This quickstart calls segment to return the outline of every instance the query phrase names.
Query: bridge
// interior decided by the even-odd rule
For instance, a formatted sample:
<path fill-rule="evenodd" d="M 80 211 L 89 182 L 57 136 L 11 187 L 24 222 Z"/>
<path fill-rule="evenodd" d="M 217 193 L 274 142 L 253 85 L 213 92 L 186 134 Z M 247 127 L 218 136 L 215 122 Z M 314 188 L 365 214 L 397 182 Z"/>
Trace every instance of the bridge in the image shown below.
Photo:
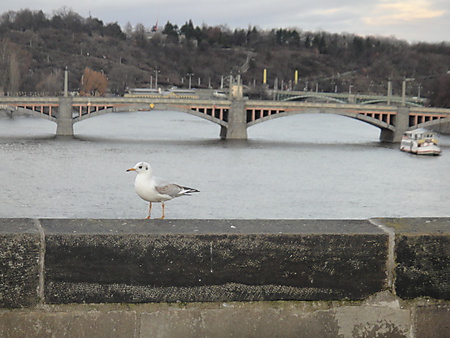
<path fill-rule="evenodd" d="M 324 92 L 304 91 L 281 91 L 271 90 L 270 94 L 274 100 L 285 101 L 304 101 L 338 103 L 352 103 L 369 105 L 374 104 L 400 105 L 417 106 L 424 106 L 428 100 L 424 98 L 392 95 L 391 94 L 385 95 L 372 95 L 364 94 Z"/>
<path fill-rule="evenodd" d="M 399 142 L 405 131 L 421 127 L 431 129 L 437 125 L 450 122 L 450 109 L 403 105 L 371 104 L 336 102 L 327 102 L 251 100 L 244 98 L 239 88 L 233 91 L 229 99 L 218 99 L 131 97 L 0 97 L 0 110 L 5 110 L 11 115 L 31 114 L 57 123 L 56 135 L 61 136 L 74 136 L 73 124 L 86 119 L 112 112 L 164 110 L 179 111 L 194 115 L 220 125 L 220 138 L 225 139 L 247 139 L 247 128 L 277 118 L 300 114 L 335 114 L 355 119 L 374 126 L 380 129 L 380 140 L 384 142 Z"/>

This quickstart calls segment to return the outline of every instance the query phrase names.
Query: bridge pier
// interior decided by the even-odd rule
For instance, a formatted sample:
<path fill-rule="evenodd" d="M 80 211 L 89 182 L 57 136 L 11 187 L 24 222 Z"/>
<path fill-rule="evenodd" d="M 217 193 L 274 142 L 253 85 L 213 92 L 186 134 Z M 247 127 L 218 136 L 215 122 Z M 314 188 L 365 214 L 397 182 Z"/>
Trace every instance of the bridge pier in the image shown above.
<path fill-rule="evenodd" d="M 409 124 L 409 112 L 410 112 L 408 107 L 398 107 L 394 125 L 395 129 L 394 131 L 387 129 L 382 129 L 380 135 L 380 141 L 382 142 L 397 143 L 401 142 L 402 136 L 404 132 L 408 130 Z"/>
<path fill-rule="evenodd" d="M 73 128 L 72 109 L 72 98 L 67 96 L 68 97 L 59 97 L 59 106 L 57 120 L 57 125 L 56 136 L 73 136 L 74 134 Z"/>
<path fill-rule="evenodd" d="M 246 140 L 248 137 L 247 133 L 246 108 L 245 102 L 242 97 L 238 99 L 233 99 L 231 103 L 228 118 L 228 127 L 221 127 L 220 138 L 225 139 Z"/>

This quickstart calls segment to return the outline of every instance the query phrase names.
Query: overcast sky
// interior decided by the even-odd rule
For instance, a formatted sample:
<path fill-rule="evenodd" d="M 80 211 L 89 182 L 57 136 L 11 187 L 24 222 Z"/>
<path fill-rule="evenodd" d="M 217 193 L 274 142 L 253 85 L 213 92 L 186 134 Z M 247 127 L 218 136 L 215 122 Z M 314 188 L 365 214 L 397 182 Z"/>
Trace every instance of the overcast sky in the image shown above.
<path fill-rule="evenodd" d="M 74 11 L 84 17 L 92 16 L 101 19 L 104 23 L 117 22 L 123 27 L 128 21 L 133 25 L 140 23 L 149 28 L 158 21 L 160 26 L 164 26 L 167 21 L 181 26 L 190 19 L 196 27 L 205 24 L 209 26 L 224 25 L 232 29 L 253 26 L 263 29 L 280 28 L 296 28 L 306 31 L 325 31 L 333 33 L 352 33 L 364 36 L 371 35 L 393 37 L 411 42 L 425 41 L 432 42 L 450 41 L 450 0 L 293 0 L 204 0 L 200 1 L 176 0 L 78 0 L 71 2 L 52 0 L 18 0 L 6 1 L 2 0 L 0 4 L 0 13 L 24 9 L 41 10 L 50 15 L 63 8 Z"/>

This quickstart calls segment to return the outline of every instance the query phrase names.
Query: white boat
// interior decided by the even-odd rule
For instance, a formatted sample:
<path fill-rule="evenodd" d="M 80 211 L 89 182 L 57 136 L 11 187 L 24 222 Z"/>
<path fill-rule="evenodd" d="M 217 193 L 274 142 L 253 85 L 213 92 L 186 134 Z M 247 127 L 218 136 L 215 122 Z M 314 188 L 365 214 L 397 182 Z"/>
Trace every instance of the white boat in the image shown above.
<path fill-rule="evenodd" d="M 411 153 L 421 155 L 441 155 L 441 150 L 439 146 L 438 147 L 438 142 L 433 132 L 423 129 L 418 129 L 410 131 L 406 131 L 403 135 L 400 146 L 400 150 Z"/>

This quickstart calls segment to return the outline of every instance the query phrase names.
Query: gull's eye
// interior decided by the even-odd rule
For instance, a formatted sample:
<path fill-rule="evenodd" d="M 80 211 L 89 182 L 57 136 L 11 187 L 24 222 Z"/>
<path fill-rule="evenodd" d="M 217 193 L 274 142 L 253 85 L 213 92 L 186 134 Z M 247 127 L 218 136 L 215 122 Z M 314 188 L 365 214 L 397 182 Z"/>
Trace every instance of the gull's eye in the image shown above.
<path fill-rule="evenodd" d="M 142 166 L 140 166 L 137 168 L 141 169 L 144 167 Z"/>

